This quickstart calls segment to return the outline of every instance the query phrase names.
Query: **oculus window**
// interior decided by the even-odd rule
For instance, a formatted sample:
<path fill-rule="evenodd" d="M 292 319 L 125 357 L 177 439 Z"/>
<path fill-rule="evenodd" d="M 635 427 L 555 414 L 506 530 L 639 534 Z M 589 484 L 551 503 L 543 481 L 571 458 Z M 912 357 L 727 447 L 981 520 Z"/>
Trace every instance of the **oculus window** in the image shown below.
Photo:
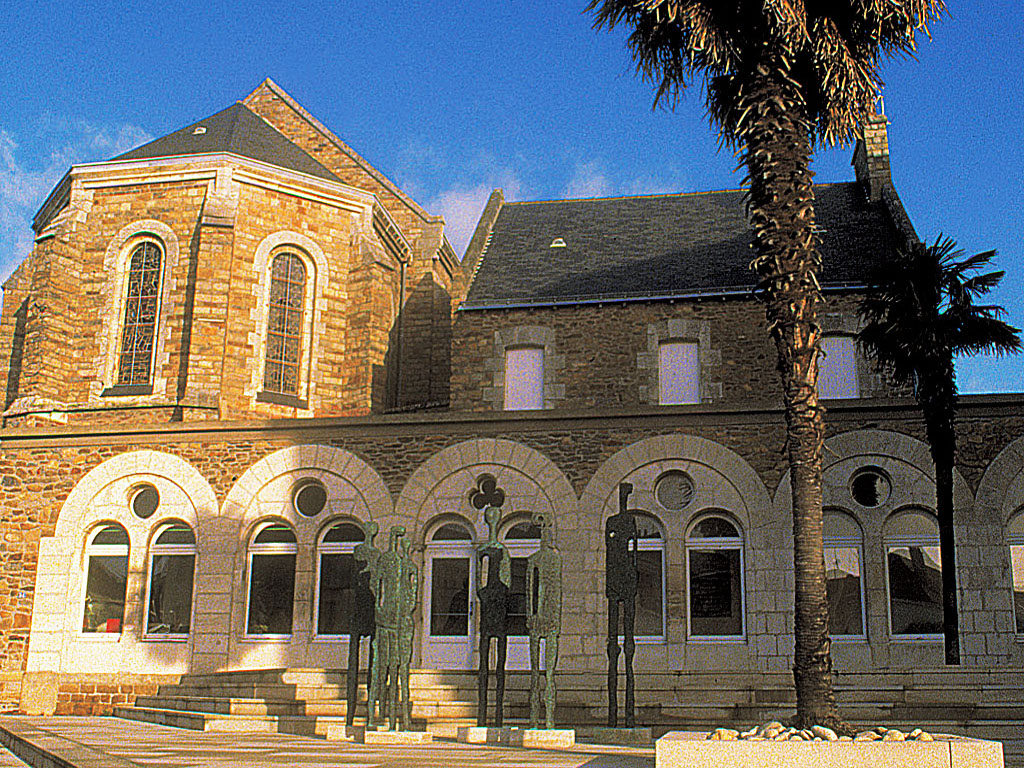
<path fill-rule="evenodd" d="M 1008 527 L 1008 538 L 1012 575 L 1013 603 L 1016 633 L 1024 636 L 1024 511 L 1020 511 L 1011 521 Z"/>
<path fill-rule="evenodd" d="M 818 392 L 821 399 L 846 399 L 860 397 L 855 339 L 851 336 L 832 335 L 824 337 L 821 342 L 821 353 L 819 360 Z"/>
<path fill-rule="evenodd" d="M 681 404 L 696 404 L 700 402 L 698 343 L 694 342 L 666 341 L 658 345 L 659 403 L 664 405 Z"/>
<path fill-rule="evenodd" d="M 505 375 L 504 410 L 535 410 L 544 408 L 543 388 L 544 380 L 544 349 L 540 347 L 518 347 L 505 350 Z"/>
<path fill-rule="evenodd" d="M 723 515 L 714 514 L 703 517 L 692 526 L 687 537 L 686 548 L 688 583 L 688 624 L 690 638 L 738 638 L 744 635 L 743 564 L 743 536 L 736 524 Z"/>
<path fill-rule="evenodd" d="M 246 633 L 255 636 L 287 636 L 291 634 L 294 602 L 294 584 L 297 547 L 295 535 L 287 525 L 275 522 L 262 525 L 257 531 L 250 545 L 248 555 L 249 576 Z"/>
<path fill-rule="evenodd" d="M 922 510 L 901 512 L 887 520 L 883 530 L 883 538 L 886 554 L 891 634 L 896 637 L 912 638 L 942 635 L 943 629 L 942 578 L 940 561 L 938 524 L 934 516 Z"/>
<path fill-rule="evenodd" d="M 265 391 L 298 397 L 300 381 L 300 362 L 302 358 L 302 343 L 304 332 L 304 306 L 307 281 L 307 270 L 301 258 L 293 253 L 280 253 L 273 258 L 271 268 L 267 327 L 266 352 L 263 387 Z"/>
<path fill-rule="evenodd" d="M 826 510 L 823 520 L 823 537 L 830 633 L 833 637 L 860 639 L 865 637 L 864 624 L 864 586 L 862 574 L 862 532 L 853 517 L 837 511 Z"/>
<path fill-rule="evenodd" d="M 82 631 L 86 633 L 121 633 L 124 615 L 129 551 L 129 538 L 124 528 L 116 524 L 107 524 L 96 529 L 89 537 L 86 548 L 86 580 Z"/>
<path fill-rule="evenodd" d="M 158 313 L 162 252 L 155 242 L 145 241 L 136 246 L 132 252 L 129 261 L 123 319 L 118 357 L 117 387 L 143 387 L 151 384 L 152 365 Z"/>
<path fill-rule="evenodd" d="M 149 577 L 149 594 L 146 625 L 146 635 L 164 638 L 187 637 L 190 631 L 196 550 L 195 535 L 190 527 L 181 523 L 171 523 L 160 528 L 151 546 L 151 563 Z"/>
<path fill-rule="evenodd" d="M 351 631 L 351 621 L 355 608 L 356 578 L 359 566 L 354 557 L 355 547 L 365 539 L 363 530 L 353 522 L 345 521 L 331 526 L 322 537 L 318 552 L 318 592 L 316 625 L 318 636 L 327 637 L 348 636 Z"/>

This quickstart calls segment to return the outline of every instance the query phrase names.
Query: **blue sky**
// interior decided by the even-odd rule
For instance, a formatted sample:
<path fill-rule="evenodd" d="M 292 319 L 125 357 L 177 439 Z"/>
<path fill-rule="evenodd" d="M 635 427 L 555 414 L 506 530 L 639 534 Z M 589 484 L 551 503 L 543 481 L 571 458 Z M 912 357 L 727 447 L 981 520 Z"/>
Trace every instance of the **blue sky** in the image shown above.
<path fill-rule="evenodd" d="M 432 212 L 445 214 L 454 246 L 461 252 L 491 188 L 501 186 L 511 200 L 706 190 L 739 187 L 743 175 L 730 151 L 720 150 L 704 115 L 701 94 L 695 89 L 674 112 L 651 109 L 652 89 L 635 78 L 622 31 L 594 33 L 582 1 L 497 0 L 304 2 L 293 0 L 241 4 L 222 2 L 41 2 L 25 13 L 8 14 L 0 31 L 0 277 L 6 277 L 31 247 L 30 219 L 71 163 L 101 160 L 221 110 L 270 77 Z M 908 213 L 924 240 L 950 234 L 970 253 L 995 247 L 1007 276 L 993 299 L 1008 309 L 1010 322 L 1024 327 L 1024 144 L 1021 140 L 1024 16 L 1017 0 L 951 0 L 949 14 L 922 43 L 917 58 L 892 60 L 883 71 L 894 179 Z M 958 365 L 961 392 L 1024 391 L 1024 360 L 977 360 Z M 850 180 L 850 147 L 820 152 L 815 161 L 818 182 Z"/>

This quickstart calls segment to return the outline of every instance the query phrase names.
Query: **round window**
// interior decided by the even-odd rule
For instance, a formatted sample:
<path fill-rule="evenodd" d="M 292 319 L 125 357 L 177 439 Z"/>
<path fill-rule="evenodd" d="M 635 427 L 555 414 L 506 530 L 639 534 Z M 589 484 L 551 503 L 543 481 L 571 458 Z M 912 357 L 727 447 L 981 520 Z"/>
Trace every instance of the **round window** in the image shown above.
<path fill-rule="evenodd" d="M 674 511 L 682 510 L 691 502 L 694 492 L 694 484 L 689 475 L 679 470 L 671 470 L 662 474 L 655 483 L 655 495 L 659 503 L 666 509 Z"/>
<path fill-rule="evenodd" d="M 130 494 L 129 501 L 132 512 L 141 519 L 145 519 L 154 514 L 159 505 L 159 493 L 155 486 L 148 484 L 143 484 L 133 488 Z"/>
<path fill-rule="evenodd" d="M 891 492 L 891 482 L 886 474 L 880 469 L 876 467 L 865 467 L 854 474 L 850 482 L 850 491 L 853 498 L 858 504 L 864 507 L 876 507 L 882 505 L 889 499 Z"/>
<path fill-rule="evenodd" d="M 293 503 L 296 510 L 301 514 L 307 517 L 312 517 L 320 513 L 325 508 L 327 501 L 327 492 L 324 486 L 317 480 L 309 478 L 299 482 L 293 493 Z"/>

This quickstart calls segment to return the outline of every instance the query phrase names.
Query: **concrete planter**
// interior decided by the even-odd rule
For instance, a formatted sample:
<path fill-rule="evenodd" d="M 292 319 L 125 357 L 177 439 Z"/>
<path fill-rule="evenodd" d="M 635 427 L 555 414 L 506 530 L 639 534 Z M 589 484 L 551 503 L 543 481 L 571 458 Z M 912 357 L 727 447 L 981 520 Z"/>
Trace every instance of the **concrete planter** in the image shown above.
<path fill-rule="evenodd" d="M 1003 750 L 1001 742 L 941 736 L 930 742 L 906 741 L 902 742 L 798 741 L 747 740 L 715 741 L 705 739 L 703 734 L 688 732 L 671 732 L 656 740 L 656 768 L 818 768 L 969 768 L 1004 768 Z"/>

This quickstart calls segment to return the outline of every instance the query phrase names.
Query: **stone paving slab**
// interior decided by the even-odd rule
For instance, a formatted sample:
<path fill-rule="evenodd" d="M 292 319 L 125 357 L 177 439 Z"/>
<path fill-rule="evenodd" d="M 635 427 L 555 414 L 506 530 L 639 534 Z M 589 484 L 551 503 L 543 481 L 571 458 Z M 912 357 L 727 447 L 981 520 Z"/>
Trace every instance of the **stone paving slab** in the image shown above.
<path fill-rule="evenodd" d="M 246 734 L 190 731 L 171 727 L 105 717 L 22 717 L 0 716 L 0 743 L 7 744 L 33 768 L 271 768 L 276 766 L 334 768 L 535 768 L 655 768 L 654 749 L 590 745 L 582 745 L 556 751 L 438 741 L 431 744 L 407 746 L 364 745 L 276 733 Z"/>

